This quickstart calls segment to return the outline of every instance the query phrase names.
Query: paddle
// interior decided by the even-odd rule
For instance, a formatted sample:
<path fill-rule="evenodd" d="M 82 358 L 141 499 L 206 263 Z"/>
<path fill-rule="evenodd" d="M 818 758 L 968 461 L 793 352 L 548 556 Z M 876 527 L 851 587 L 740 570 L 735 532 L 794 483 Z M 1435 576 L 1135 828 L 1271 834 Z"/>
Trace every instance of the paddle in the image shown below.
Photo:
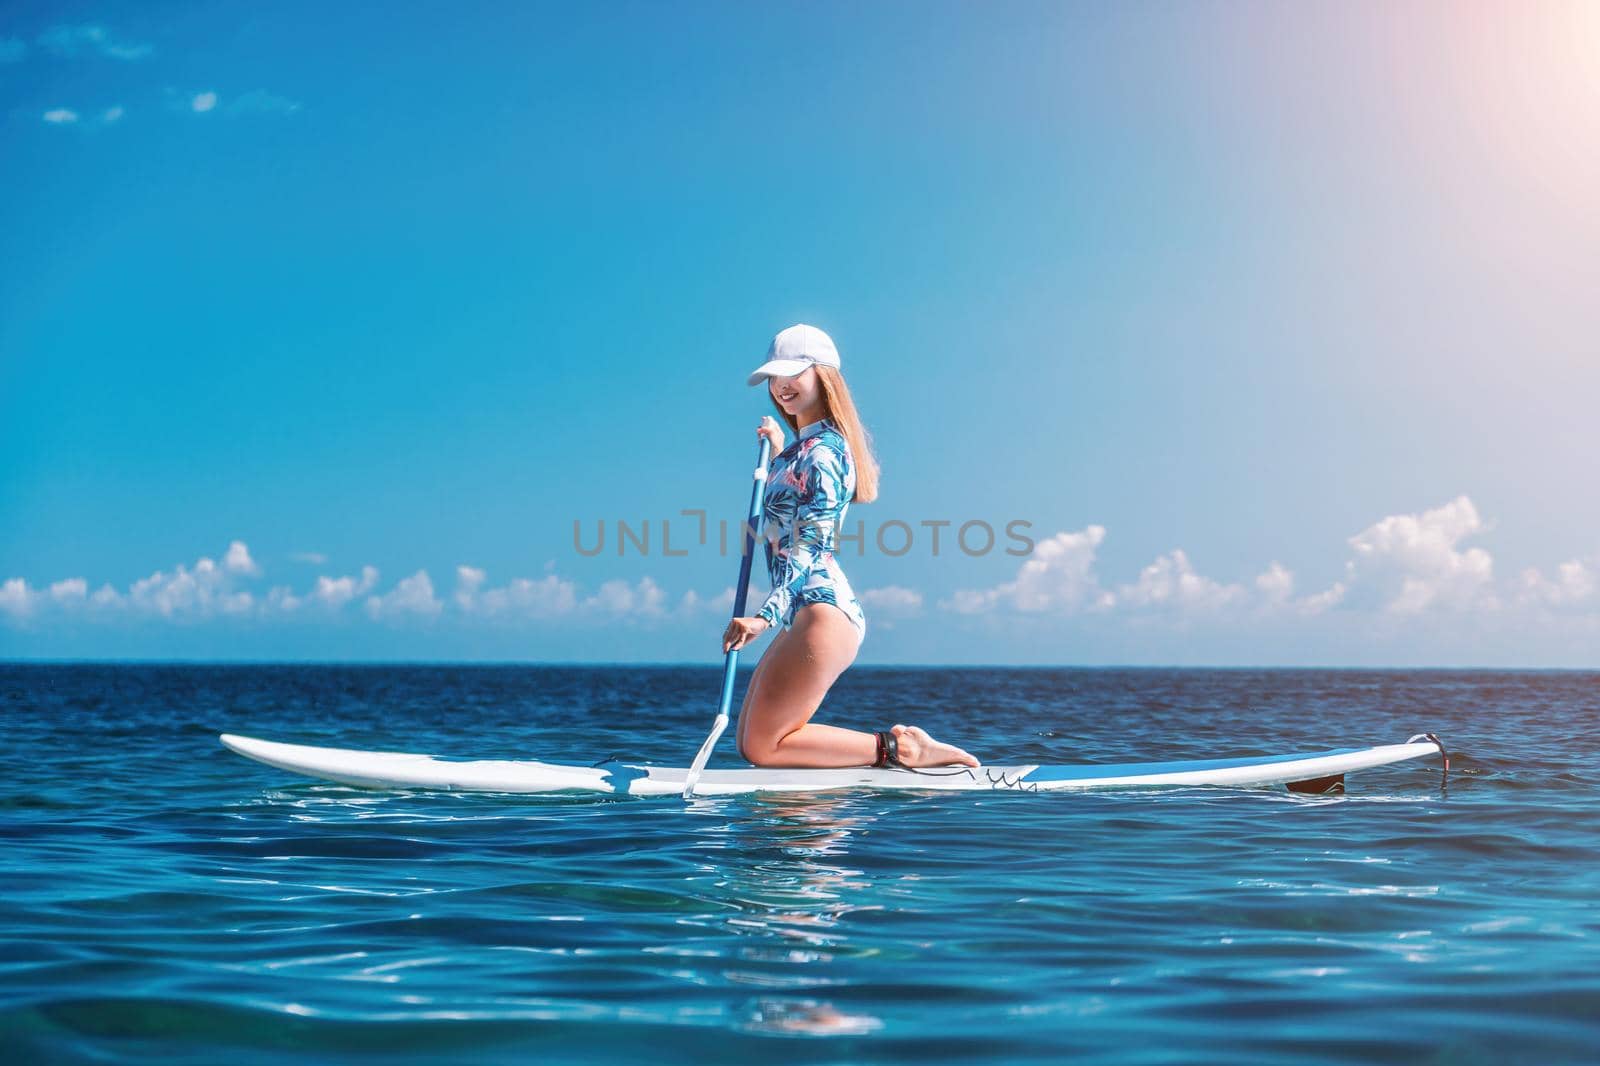
<path fill-rule="evenodd" d="M 754 481 L 746 526 L 741 539 L 741 561 L 732 614 L 732 618 L 742 617 L 745 610 L 749 579 L 766 484 L 771 441 L 763 434 L 760 444 L 758 464 L 754 472 Z M 701 747 L 687 775 L 683 796 L 685 800 L 692 798 L 694 789 L 716 743 L 728 725 L 739 649 L 733 648 L 726 653 L 723 683 L 719 709 L 712 731 Z"/>

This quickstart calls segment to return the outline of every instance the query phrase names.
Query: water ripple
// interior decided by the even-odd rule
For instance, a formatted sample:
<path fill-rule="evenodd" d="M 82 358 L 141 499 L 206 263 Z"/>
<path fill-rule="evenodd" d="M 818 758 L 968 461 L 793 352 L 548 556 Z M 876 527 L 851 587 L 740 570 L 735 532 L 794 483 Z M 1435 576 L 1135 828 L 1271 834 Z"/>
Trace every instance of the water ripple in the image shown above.
<path fill-rule="evenodd" d="M 723 1061 L 890 1062 L 1589 1062 L 1600 1043 L 1600 836 L 1590 764 L 1600 734 L 1600 680 L 1595 675 L 1329 671 L 860 670 L 830 700 L 873 722 L 916 708 L 929 728 L 1018 760 L 1174 758 L 1394 740 L 1431 727 L 1451 744 L 1455 766 L 1443 788 L 1437 767 L 1409 764 L 1352 775 L 1344 797 L 1214 789 L 1058 795 L 748 796 L 675 801 L 367 791 L 297 780 L 230 755 L 213 738 L 222 729 L 338 745 L 586 762 L 610 752 L 681 764 L 700 739 L 715 671 L 694 669 L 0 667 L 12 766 L 0 798 L 0 1026 L 16 1062 L 468 1061 L 703 1062 L 709 1045 Z M 590 709 L 580 751 L 567 727 L 574 709 Z"/>

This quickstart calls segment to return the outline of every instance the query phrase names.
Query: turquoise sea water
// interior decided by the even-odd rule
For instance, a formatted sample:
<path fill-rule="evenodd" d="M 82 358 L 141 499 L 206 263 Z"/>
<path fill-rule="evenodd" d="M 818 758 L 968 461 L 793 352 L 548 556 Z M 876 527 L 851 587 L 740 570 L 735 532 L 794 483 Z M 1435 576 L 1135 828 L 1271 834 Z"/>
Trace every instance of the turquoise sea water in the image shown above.
<path fill-rule="evenodd" d="M 871 728 L 913 720 L 995 762 L 1077 762 L 1199 758 L 1387 743 L 1433 729 L 1451 746 L 1455 768 L 1443 788 L 1436 759 L 1352 774 L 1343 798 L 1221 789 L 1079 794 L 834 795 L 670 800 L 367 792 L 299 779 L 227 753 L 214 739 L 222 731 L 337 746 L 590 763 L 609 755 L 685 765 L 714 715 L 720 668 L 0 665 L 0 1040 L 7 1062 L 301 1063 L 306 1062 L 678 1062 L 1579 1063 L 1600 1052 L 1600 786 L 1600 674 L 1554 673 L 852 668 L 818 717 Z M 738 764 L 728 740 L 712 765 Z"/>

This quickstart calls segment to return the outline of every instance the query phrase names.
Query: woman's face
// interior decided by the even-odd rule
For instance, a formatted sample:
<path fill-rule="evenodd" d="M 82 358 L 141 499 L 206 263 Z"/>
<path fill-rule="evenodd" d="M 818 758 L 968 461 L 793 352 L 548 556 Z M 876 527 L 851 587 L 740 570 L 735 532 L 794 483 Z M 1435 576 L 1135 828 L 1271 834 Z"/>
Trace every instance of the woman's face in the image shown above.
<path fill-rule="evenodd" d="M 803 425 L 809 420 L 801 416 L 814 412 L 821 404 L 821 389 L 814 368 L 809 367 L 798 375 L 791 377 L 769 377 L 769 389 L 774 399 L 787 414 L 798 418 Z"/>

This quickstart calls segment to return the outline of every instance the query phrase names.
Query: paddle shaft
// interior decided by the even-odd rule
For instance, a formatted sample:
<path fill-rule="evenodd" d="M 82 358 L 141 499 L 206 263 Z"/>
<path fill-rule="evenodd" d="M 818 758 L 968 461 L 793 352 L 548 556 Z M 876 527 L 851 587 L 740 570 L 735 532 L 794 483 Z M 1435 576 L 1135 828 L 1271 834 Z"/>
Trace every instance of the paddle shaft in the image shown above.
<path fill-rule="evenodd" d="M 741 539 L 741 560 L 731 618 L 743 617 L 746 606 L 749 580 L 762 510 L 771 445 L 770 441 L 764 434 L 760 440 L 758 463 L 754 473 L 751 497 L 744 533 Z M 715 745 L 729 724 L 729 715 L 736 677 L 738 648 L 732 648 L 726 653 L 723 681 L 718 713 L 712 731 L 699 750 L 686 778 L 683 796 L 685 800 L 692 798 L 694 789 Z"/>

